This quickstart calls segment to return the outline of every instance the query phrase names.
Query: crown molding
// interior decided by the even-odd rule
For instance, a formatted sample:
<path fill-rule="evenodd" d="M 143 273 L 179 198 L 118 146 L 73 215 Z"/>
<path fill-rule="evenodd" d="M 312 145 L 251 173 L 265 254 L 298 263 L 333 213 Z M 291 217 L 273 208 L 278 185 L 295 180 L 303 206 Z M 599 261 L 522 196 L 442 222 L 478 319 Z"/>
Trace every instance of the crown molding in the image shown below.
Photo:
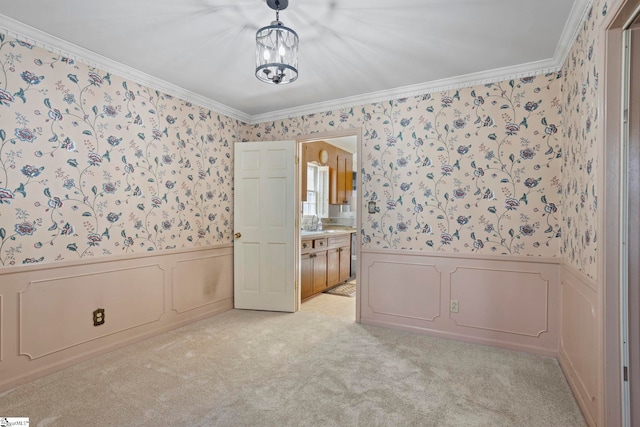
<path fill-rule="evenodd" d="M 311 104 L 294 108 L 281 110 L 253 116 L 250 124 L 254 124 L 315 113 L 363 105 L 395 99 L 412 97 L 430 93 L 439 92 L 515 79 L 540 74 L 556 72 L 561 68 L 554 59 L 539 61 L 459 76 L 406 86 L 349 97 Z"/>
<path fill-rule="evenodd" d="M 580 31 L 583 23 L 586 19 L 587 14 L 593 3 L 593 0 L 574 0 L 570 14 L 567 20 L 554 54 L 554 58 L 562 68 Z"/>
<path fill-rule="evenodd" d="M 422 95 L 428 93 L 432 93 L 492 83 L 558 71 L 562 68 L 585 19 L 593 0 L 574 0 L 572 7 L 554 54 L 553 58 L 514 66 L 495 69 L 407 86 L 355 96 L 338 99 L 252 116 L 249 124 L 254 124 L 300 116 L 304 115 L 396 99 Z"/>
<path fill-rule="evenodd" d="M 4 15 L 0 14 L 0 31 L 19 40 L 67 57 L 89 66 L 101 69 L 108 72 L 183 100 L 188 101 L 246 123 L 251 122 L 251 116 L 245 113 L 183 88 L 108 58 L 25 24 Z"/>
<path fill-rule="evenodd" d="M 305 115 L 402 98 L 486 84 L 559 71 L 564 64 L 593 0 L 575 0 L 555 51 L 553 58 L 507 67 L 500 68 L 417 84 L 295 107 L 253 116 L 152 76 L 15 20 L 0 14 L 0 31 L 18 39 L 59 54 L 64 55 L 89 66 L 99 68 L 135 82 L 212 110 L 251 125 Z"/>

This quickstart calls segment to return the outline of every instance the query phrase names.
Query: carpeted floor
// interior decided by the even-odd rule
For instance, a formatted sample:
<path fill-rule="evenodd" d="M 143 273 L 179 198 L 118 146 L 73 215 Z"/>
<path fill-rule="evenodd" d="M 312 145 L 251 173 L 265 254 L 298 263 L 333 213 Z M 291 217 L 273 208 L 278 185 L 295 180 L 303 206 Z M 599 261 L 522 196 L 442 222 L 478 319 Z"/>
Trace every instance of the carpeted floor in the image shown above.
<path fill-rule="evenodd" d="M 352 321 L 308 312 L 289 314 L 233 310 L 107 354 L 35 381 L 0 395 L 0 416 L 29 417 L 32 426 L 298 426 L 583 426 L 584 421 L 556 360 L 517 352 L 356 324 Z"/>

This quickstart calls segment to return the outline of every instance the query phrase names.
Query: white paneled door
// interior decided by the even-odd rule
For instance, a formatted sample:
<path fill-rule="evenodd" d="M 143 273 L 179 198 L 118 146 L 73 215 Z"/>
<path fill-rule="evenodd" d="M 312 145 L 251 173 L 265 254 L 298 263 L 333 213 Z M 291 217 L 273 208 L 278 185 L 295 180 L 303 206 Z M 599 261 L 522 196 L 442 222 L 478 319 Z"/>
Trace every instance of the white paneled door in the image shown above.
<path fill-rule="evenodd" d="M 294 312 L 296 308 L 295 223 L 296 214 L 295 201 L 296 141 L 278 141 L 274 142 L 252 142 L 235 144 L 234 157 L 234 308 L 243 309 Z"/>

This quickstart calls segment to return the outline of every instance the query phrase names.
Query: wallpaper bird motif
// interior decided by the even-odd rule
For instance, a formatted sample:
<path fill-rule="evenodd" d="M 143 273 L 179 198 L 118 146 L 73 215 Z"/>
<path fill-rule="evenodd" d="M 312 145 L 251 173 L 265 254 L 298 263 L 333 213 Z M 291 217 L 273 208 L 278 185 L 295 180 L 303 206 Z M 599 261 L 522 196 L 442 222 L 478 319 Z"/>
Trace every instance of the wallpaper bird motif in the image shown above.
<path fill-rule="evenodd" d="M 250 125 L 181 100 L 6 35 L 0 35 L 0 266 L 5 266 L 230 243 L 233 229 L 233 144 L 240 141 L 294 139 L 301 136 L 341 129 L 362 128 L 363 142 L 360 174 L 364 209 L 370 200 L 376 202 L 376 212 L 363 215 L 362 240 L 364 248 L 449 253 L 560 256 L 588 275 L 595 275 L 597 194 L 593 171 L 597 166 L 595 132 L 599 121 L 595 100 L 598 94 L 596 63 L 597 21 L 606 14 L 607 2 L 595 2 L 561 72 L 514 79 Z"/>
<path fill-rule="evenodd" d="M 569 263 L 593 279 L 597 276 L 598 218 L 598 196 L 599 192 L 597 175 L 599 150 L 598 133 L 602 115 L 598 108 L 598 100 L 603 90 L 599 85 L 599 64 L 604 60 L 598 57 L 603 40 L 602 23 L 608 12 L 608 1 L 595 1 L 588 11 L 584 21 L 563 68 L 562 100 L 563 104 L 563 141 L 564 155 L 562 172 L 563 180 L 564 220 L 561 250 L 562 257 Z"/>
<path fill-rule="evenodd" d="M 376 202 L 376 213 L 363 215 L 362 235 L 363 247 L 370 249 L 400 249 L 404 250 L 541 256 L 557 256 L 561 237 L 560 215 L 561 185 L 560 168 L 562 160 L 561 131 L 560 73 L 554 73 L 349 108 L 250 126 L 245 140 L 269 140 L 294 139 L 299 136 L 332 130 L 361 127 L 363 131 L 362 187 L 364 203 Z"/>
<path fill-rule="evenodd" d="M 226 243 L 231 242 L 232 218 L 232 149 L 241 124 L 236 121 L 67 58 L 0 34 L 0 198 L 0 265 L 6 266 Z"/>

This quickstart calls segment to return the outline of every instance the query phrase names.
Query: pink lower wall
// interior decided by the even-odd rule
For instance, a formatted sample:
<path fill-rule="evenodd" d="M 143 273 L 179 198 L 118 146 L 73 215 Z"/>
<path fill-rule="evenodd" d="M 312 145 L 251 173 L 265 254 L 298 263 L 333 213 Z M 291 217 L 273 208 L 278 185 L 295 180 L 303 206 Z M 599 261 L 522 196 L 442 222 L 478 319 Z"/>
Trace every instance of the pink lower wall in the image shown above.
<path fill-rule="evenodd" d="M 513 257 L 446 256 L 402 251 L 377 251 L 363 250 L 360 255 L 359 308 L 362 323 L 401 329 L 424 334 L 529 352 L 558 358 L 563 371 L 589 426 L 606 425 L 610 415 L 604 413 L 606 405 L 601 378 L 602 357 L 600 296 L 597 283 L 583 273 L 559 259 L 549 258 Z M 457 300 L 458 312 L 451 312 L 451 300 Z M 614 406 L 607 410 L 617 413 L 621 408 Z"/>
<path fill-rule="evenodd" d="M 361 323 L 393 327 L 447 338 L 451 338 L 557 357 L 559 331 L 560 261 L 552 258 L 510 257 L 446 256 L 398 251 L 365 251 L 361 252 L 360 303 Z M 451 300 L 457 300 L 458 313 L 450 311 Z"/>
<path fill-rule="evenodd" d="M 562 368 L 589 425 L 598 425 L 604 402 L 604 397 L 600 391 L 599 380 L 602 350 L 599 339 L 600 321 L 601 317 L 598 288 L 595 282 L 582 273 L 570 266 L 564 265 L 561 272 L 561 288 L 560 296 L 561 326 L 558 357 Z"/>
<path fill-rule="evenodd" d="M 588 422 L 594 426 L 601 403 L 596 375 L 598 363 L 596 323 L 597 309 L 593 285 L 581 274 L 551 258 L 455 256 L 431 255 L 402 251 L 365 251 L 360 254 L 361 259 L 358 301 L 361 322 L 554 357 L 558 357 Z M 1 391 L 136 341 L 233 308 L 233 251 L 230 245 L 128 258 L 113 258 L 100 262 L 64 263 L 3 270 L 0 274 L 0 386 Z M 105 324 L 93 325 L 92 314 L 98 308 L 105 309 Z M 458 313 L 450 311 L 450 300 L 458 301 Z"/>
<path fill-rule="evenodd" d="M 102 261 L 63 263 L 0 270 L 0 392 L 84 360 L 136 341 L 233 308 L 233 248 L 229 245 L 194 250 L 170 251 L 150 256 L 142 256 L 109 258 Z M 94 322 L 94 311 L 104 310 L 103 322 Z"/>

